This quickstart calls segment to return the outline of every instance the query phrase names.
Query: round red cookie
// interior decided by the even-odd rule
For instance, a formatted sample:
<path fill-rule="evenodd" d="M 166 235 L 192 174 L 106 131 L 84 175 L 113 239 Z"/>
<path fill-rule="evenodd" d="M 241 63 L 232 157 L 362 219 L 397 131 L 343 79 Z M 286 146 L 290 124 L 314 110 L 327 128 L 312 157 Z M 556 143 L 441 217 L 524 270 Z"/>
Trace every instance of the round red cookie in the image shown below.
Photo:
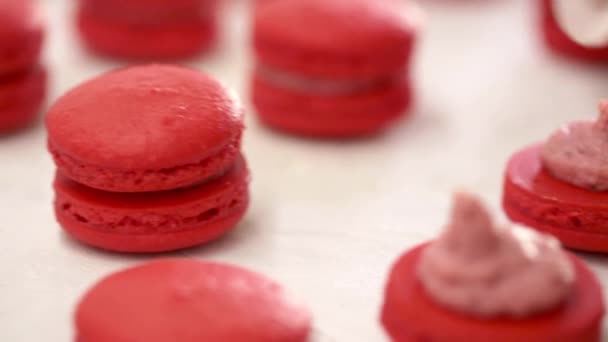
<path fill-rule="evenodd" d="M 46 71 L 41 67 L 35 67 L 25 72 L 9 75 L 11 76 L 0 76 L 0 133 L 6 133 L 28 125 L 35 119 L 40 110 L 45 97 L 46 89 Z"/>
<path fill-rule="evenodd" d="M 581 45 L 574 41 L 562 30 L 557 21 L 553 11 L 553 0 L 538 0 L 540 8 L 542 31 L 547 46 L 557 53 L 565 56 L 593 62 L 608 62 L 608 47 L 598 48 L 586 47 Z"/>
<path fill-rule="evenodd" d="M 412 100 L 410 85 L 406 78 L 391 79 L 375 84 L 370 88 L 356 93 L 338 93 L 328 96 L 312 92 L 304 92 L 289 88 L 279 86 L 256 75 L 253 82 L 252 93 L 252 100 L 258 111 L 259 118 L 265 123 L 271 127 L 284 131 L 302 135 L 324 137 L 345 137 L 371 135 L 386 128 L 395 121 L 405 116 Z"/>
<path fill-rule="evenodd" d="M 4 75 L 23 71 L 37 65 L 40 55 L 43 39 L 43 25 L 41 15 L 33 0 L 0 0 L 0 46 L 0 78 Z"/>
<path fill-rule="evenodd" d="M 216 19 L 200 20 L 195 22 L 175 23 L 171 24 L 141 27 L 118 21 L 107 21 L 86 12 L 80 12 L 78 16 L 78 24 L 79 30 L 86 44 L 91 50 L 103 55 L 133 59 L 171 59 L 191 57 L 208 51 L 215 44 L 217 34 Z"/>
<path fill-rule="evenodd" d="M 217 238 L 228 232 L 241 220 L 248 206 L 249 199 L 248 190 L 249 175 L 244 160 L 240 156 L 233 167 L 224 175 L 207 183 L 183 189 L 149 193 L 114 193 L 93 189 L 74 182 L 57 172 L 54 184 L 55 196 L 55 210 L 57 219 L 66 232 L 83 243 L 111 251 L 140 253 L 169 251 L 198 245 Z"/>
<path fill-rule="evenodd" d="M 541 144 L 537 144 L 526 148 L 514 154 L 508 164 L 504 179 L 503 208 L 511 220 L 555 236 L 560 240 L 562 244 L 570 248 L 596 252 L 608 252 L 608 192 L 596 192 L 573 186 L 554 177 L 543 168 L 540 153 Z"/>
<path fill-rule="evenodd" d="M 311 317 L 307 310 L 293 301 L 280 285 L 263 276 L 238 267 L 216 263 L 184 259 L 165 259 L 144 264 L 115 273 L 103 279 L 87 292 L 78 305 L 75 316 L 77 341 L 88 342 L 126 341 L 133 342 L 199 342 L 203 341 L 242 342 L 307 342 L 311 329 Z"/>
<path fill-rule="evenodd" d="M 392 0 L 383 1 L 367 0 L 285 0 L 283 1 L 269 1 L 256 9 L 253 42 L 258 63 L 285 71 L 318 79 L 374 79 L 381 78 L 406 70 L 411 58 L 417 28 L 417 24 L 413 9 Z"/>
<path fill-rule="evenodd" d="M 79 30 L 87 46 L 92 50 L 102 54 L 117 57 L 137 59 L 170 59 L 190 57 L 209 50 L 215 42 L 217 34 L 217 18 L 215 6 L 215 1 L 154 1 L 150 3 L 137 1 L 114 1 L 104 2 L 88 0 L 81 2 L 77 20 Z"/>
<path fill-rule="evenodd" d="M 503 342 L 534 342 L 541 341 L 564 342 L 601 342 L 601 322 L 604 312 L 603 296 L 600 284 L 590 270 L 576 256 L 570 255 L 576 274 L 576 280 L 570 297 L 558 308 L 546 313 L 522 319 L 504 318 L 482 319 L 458 313 L 437 304 L 427 294 L 417 277 L 417 267 L 420 256 L 426 245 L 422 245 L 404 254 L 393 267 L 386 287 L 384 304 L 381 315 L 382 324 L 394 342 L 438 341 L 459 341 L 482 342 L 488 341 Z"/>
<path fill-rule="evenodd" d="M 48 130 L 49 148 L 61 173 L 76 181 L 91 187 L 109 191 L 129 192 L 157 191 L 189 186 L 216 177 L 232 166 L 239 152 L 243 126 L 241 109 L 225 88 L 213 79 L 195 70 L 170 65 L 145 65 L 114 71 L 95 78 L 70 91 L 58 100 L 49 111 L 46 120 Z"/>

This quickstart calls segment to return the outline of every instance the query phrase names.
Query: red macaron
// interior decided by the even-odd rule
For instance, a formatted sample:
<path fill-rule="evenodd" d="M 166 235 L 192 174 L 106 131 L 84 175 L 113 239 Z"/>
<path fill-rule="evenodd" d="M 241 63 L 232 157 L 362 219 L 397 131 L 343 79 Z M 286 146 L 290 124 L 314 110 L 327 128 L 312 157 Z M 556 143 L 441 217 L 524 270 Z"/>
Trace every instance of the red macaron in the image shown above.
<path fill-rule="evenodd" d="M 22 72 L 2 77 L 0 75 L 0 133 L 9 132 L 27 125 L 33 121 L 39 112 L 45 98 L 46 90 L 46 72 L 42 67 L 38 67 Z"/>
<path fill-rule="evenodd" d="M 85 43 L 92 50 L 101 54 L 115 57 L 139 59 L 164 59 L 187 58 L 208 51 L 215 42 L 217 35 L 217 17 L 216 0 L 182 0 L 176 1 L 162 0 L 146 1 L 132 0 L 128 1 L 80 0 L 77 22 L 78 28 Z"/>
<path fill-rule="evenodd" d="M 343 137 L 365 135 L 378 132 L 400 117 L 404 115 L 411 102 L 409 67 L 417 29 L 416 10 L 393 1 L 345 0 L 330 1 L 316 0 L 287 0 L 269 2 L 256 8 L 253 43 L 257 60 L 252 87 L 252 99 L 261 120 L 274 128 L 297 134 L 331 137 Z"/>
<path fill-rule="evenodd" d="M 581 45 L 570 38 L 562 29 L 556 19 L 553 9 L 553 0 L 537 0 L 540 8 L 542 31 L 547 46 L 556 53 L 561 55 L 591 62 L 608 62 L 608 47 L 586 47 Z"/>
<path fill-rule="evenodd" d="M 34 1 L 28 0 L 0 0 L 0 46 L 0 83 L 3 75 L 24 71 L 38 65 L 44 36 L 42 16 Z"/>
<path fill-rule="evenodd" d="M 75 313 L 76 342 L 89 342 L 125 341 L 134 342 L 199 342 L 203 341 L 242 342 L 307 342 L 311 329 L 311 317 L 307 310 L 293 301 L 280 285 L 263 276 L 244 269 L 229 265 L 185 259 L 167 259 L 152 262 L 115 273 L 103 279 L 88 291 L 80 302 Z"/>
<path fill-rule="evenodd" d="M 509 161 L 505 174 L 503 197 L 503 208 L 511 220 L 550 234 L 558 238 L 564 246 L 576 249 L 595 252 L 608 252 L 608 197 L 608 193 L 592 191 L 569 184 L 554 177 L 543 167 L 540 153 L 541 145 L 537 144 L 526 148 L 514 154 Z"/>
<path fill-rule="evenodd" d="M 604 311 L 602 290 L 600 284 L 590 270 L 576 256 L 570 255 L 575 271 L 575 281 L 571 295 L 563 305 L 549 312 L 525 319 L 503 318 L 481 319 L 452 311 L 436 303 L 431 299 L 418 279 L 417 266 L 422 252 L 427 245 L 422 245 L 404 254 L 393 267 L 386 287 L 384 304 L 382 309 L 381 321 L 394 342 L 457 341 L 483 342 L 487 341 L 504 342 L 518 341 L 523 342 L 549 341 L 556 342 L 597 342 L 601 340 L 602 319 Z"/>
<path fill-rule="evenodd" d="M 45 97 L 46 87 L 46 72 L 43 67 L 39 65 L 40 53 L 43 40 L 43 26 L 40 13 L 34 2 L 29 0 L 0 0 L 0 62 L 0 133 L 10 132 L 27 125 L 33 121 L 39 111 Z"/>
<path fill-rule="evenodd" d="M 49 110 L 46 119 L 48 131 L 49 148 L 61 173 L 82 184 L 102 190 L 120 192 L 140 192 L 166 190 L 189 186 L 216 178 L 231 168 L 238 156 L 243 127 L 242 110 L 221 84 L 200 72 L 191 69 L 166 65 L 145 65 L 115 71 L 102 75 L 79 86 L 62 96 Z"/>
<path fill-rule="evenodd" d="M 97 190 L 78 184 L 57 172 L 54 184 L 55 196 L 55 211 L 57 219 L 63 228 L 75 239 L 92 246 L 111 251 L 141 253 L 170 251 L 195 246 L 218 238 L 234 228 L 244 215 L 249 203 L 248 186 L 249 176 L 244 160 L 240 156 L 232 168 L 226 173 L 210 182 L 182 189 L 147 193 L 115 193 Z"/>

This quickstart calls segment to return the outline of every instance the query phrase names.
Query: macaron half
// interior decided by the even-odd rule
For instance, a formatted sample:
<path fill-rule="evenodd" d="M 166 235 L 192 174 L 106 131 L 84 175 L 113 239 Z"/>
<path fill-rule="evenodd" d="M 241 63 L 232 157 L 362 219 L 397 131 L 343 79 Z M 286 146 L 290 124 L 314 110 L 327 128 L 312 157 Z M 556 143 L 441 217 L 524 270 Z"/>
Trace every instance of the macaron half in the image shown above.
<path fill-rule="evenodd" d="M 231 230 L 241 220 L 247 209 L 249 201 L 248 185 L 249 177 L 244 159 L 239 156 L 234 165 L 228 172 L 210 182 L 177 190 L 146 193 L 115 193 L 96 190 L 77 183 L 58 173 L 54 181 L 55 199 L 54 207 L 57 219 L 65 231 L 79 241 L 98 248 L 118 252 L 145 253 L 170 251 L 195 246 L 216 239 Z"/>
<path fill-rule="evenodd" d="M 559 55 L 580 60 L 597 63 L 604 63 L 608 62 L 608 47 L 587 47 L 578 43 L 568 36 L 561 27 L 556 18 L 553 8 L 553 0 L 535 0 L 538 1 L 542 34 L 546 44 L 549 49 Z"/>
<path fill-rule="evenodd" d="M 311 317 L 307 310 L 293 301 L 280 285 L 263 276 L 244 269 L 229 265 L 185 259 L 168 259 L 151 262 L 115 273 L 101 280 L 84 295 L 77 308 L 75 316 L 77 334 L 76 341 L 83 342 L 120 341 L 139 342 L 197 342 L 206 341 L 239 342 L 307 342 L 311 328 Z"/>
<path fill-rule="evenodd" d="M 0 76 L 0 133 L 10 132 L 30 124 L 35 118 L 39 112 L 46 96 L 46 83 L 47 75 L 46 71 L 43 67 L 39 66 L 30 69 L 26 71 L 6 76 Z"/>
<path fill-rule="evenodd" d="M 508 217 L 512 220 L 555 236 L 567 247 L 579 250 L 604 253 L 608 252 L 608 225 L 606 221 L 606 213 L 608 209 L 608 194 L 604 191 L 593 192 L 564 182 L 551 175 L 542 164 L 541 155 L 542 144 L 538 143 L 527 147 L 515 153 L 508 162 L 504 177 L 502 206 Z"/>
<path fill-rule="evenodd" d="M 34 0 L 0 0 L 0 46 L 0 75 L 8 74 L 23 71 L 38 64 L 44 36 L 43 22 L 41 13 Z"/>
<path fill-rule="evenodd" d="M 119 70 L 102 75 L 75 88 L 60 98 L 49 110 L 46 119 L 48 131 L 48 145 L 60 173 L 89 187 L 116 192 L 141 192 L 166 190 L 189 186 L 221 176 L 233 166 L 239 154 L 243 126 L 242 111 L 234 99 L 220 83 L 196 70 L 171 65 L 143 65 Z"/>
<path fill-rule="evenodd" d="M 39 63 L 44 34 L 42 16 L 36 2 L 31 0 L 0 0 L 0 134 L 9 133 L 30 124 L 39 112 L 46 94 L 46 70 Z"/>
<path fill-rule="evenodd" d="M 481 319 L 452 311 L 434 301 L 417 278 L 418 262 L 427 244 L 423 244 L 402 255 L 392 268 L 385 291 L 385 297 L 381 315 L 382 323 L 394 342 L 428 341 L 485 341 L 508 342 L 515 341 L 596 342 L 601 340 L 601 323 L 604 312 L 603 297 L 601 286 L 591 271 L 583 262 L 573 255 L 568 255 L 575 269 L 576 279 L 570 299 L 558 308 L 537 316 L 518 319 L 509 317 L 488 319 Z"/>
<path fill-rule="evenodd" d="M 217 17 L 216 0 L 198 0 L 176 1 L 163 0 L 147 1 L 132 0 L 126 1 L 80 0 L 77 18 L 78 29 L 85 43 L 92 51 L 108 56 L 133 59 L 174 59 L 191 57 L 207 51 L 214 45 L 217 35 Z"/>

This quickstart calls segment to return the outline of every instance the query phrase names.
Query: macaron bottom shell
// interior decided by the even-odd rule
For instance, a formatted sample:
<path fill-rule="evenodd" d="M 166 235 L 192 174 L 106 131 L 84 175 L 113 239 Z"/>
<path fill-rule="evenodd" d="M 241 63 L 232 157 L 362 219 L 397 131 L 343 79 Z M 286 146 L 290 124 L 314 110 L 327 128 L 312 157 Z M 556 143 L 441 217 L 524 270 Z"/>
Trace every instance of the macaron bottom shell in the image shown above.
<path fill-rule="evenodd" d="M 193 187 L 168 191 L 148 193 L 112 193 L 89 188 L 68 179 L 58 173 L 54 183 L 55 197 L 55 209 L 57 220 L 66 232 L 79 241 L 92 246 L 111 251 L 141 253 L 170 251 L 195 246 L 217 238 L 234 228 L 244 215 L 248 206 L 249 200 L 248 188 L 249 176 L 244 160 L 241 158 L 229 172 L 217 179 Z"/>
<path fill-rule="evenodd" d="M 597 192 L 588 190 L 571 185 L 555 178 L 543 168 L 540 156 L 541 144 L 536 144 L 523 149 L 512 156 L 508 164 L 504 179 L 503 200 L 503 209 L 510 219 L 534 229 L 548 233 L 558 238 L 564 246 L 575 249 L 594 252 L 608 252 L 608 196 L 608 192 Z"/>
<path fill-rule="evenodd" d="M 592 272 L 576 257 L 570 256 L 576 272 L 576 280 L 570 297 L 559 307 L 549 312 L 531 317 L 519 319 L 511 318 L 501 318 L 481 319 L 452 311 L 435 303 L 427 294 L 417 276 L 417 264 L 421 254 L 427 244 L 416 247 L 402 256 L 393 267 L 386 287 L 385 298 L 381 314 L 382 323 L 394 342 L 449 341 L 468 341 L 475 342 L 488 341 L 503 342 L 520 341 L 525 342 L 542 341 L 565 342 L 601 342 L 601 320 L 604 313 L 603 298 L 601 287 Z"/>
<path fill-rule="evenodd" d="M 371 88 L 351 93 L 333 94 L 325 94 L 287 88 L 272 83 L 257 75 L 253 79 L 252 92 L 252 99 L 259 118 L 262 122 L 275 129 L 298 135 L 331 138 L 343 138 L 373 135 L 380 132 L 399 119 L 406 116 L 412 102 L 412 91 L 408 80 L 404 77 L 381 83 Z"/>

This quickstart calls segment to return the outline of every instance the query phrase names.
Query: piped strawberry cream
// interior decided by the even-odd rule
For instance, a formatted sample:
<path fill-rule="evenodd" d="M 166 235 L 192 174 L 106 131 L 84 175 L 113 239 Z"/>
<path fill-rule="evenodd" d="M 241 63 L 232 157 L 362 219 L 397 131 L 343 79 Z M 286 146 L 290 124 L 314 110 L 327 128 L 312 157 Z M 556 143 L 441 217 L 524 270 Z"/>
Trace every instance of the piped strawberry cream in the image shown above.
<path fill-rule="evenodd" d="M 503 202 L 504 210 L 511 220 L 556 236 L 566 247 L 595 252 L 608 252 L 608 156 L 605 151 L 608 151 L 608 101 L 601 101 L 599 105 L 600 116 L 597 120 L 577 121 L 566 124 L 550 135 L 546 141 L 529 146 L 514 154 L 509 161 L 505 175 Z"/>
<path fill-rule="evenodd" d="M 608 143 L 608 101 L 602 100 L 599 105 L 600 117 L 594 121 L 578 121 L 567 124 L 552 134 L 543 146 L 541 156 L 544 167 L 554 176 L 563 181 L 589 190 L 600 191 L 608 190 Z"/>
<path fill-rule="evenodd" d="M 466 193 L 457 193 L 454 198 L 454 204 L 451 220 L 443 234 L 435 241 L 427 247 L 420 260 L 418 272 L 421 281 L 429 295 L 437 302 L 457 311 L 484 317 L 506 316 L 523 317 L 551 309 L 559 305 L 570 293 L 574 279 L 573 266 L 561 249 L 557 240 L 549 236 L 516 226 L 512 227 L 498 225 L 493 222 L 488 212 L 476 198 Z"/>
<path fill-rule="evenodd" d="M 479 199 L 470 194 L 456 193 L 452 214 L 444 233 L 435 240 L 415 247 L 401 256 L 392 268 L 386 287 L 381 319 L 384 328 L 393 342 L 448 342 L 457 341 L 480 342 L 535 342 L 540 341 L 563 342 L 599 342 L 601 338 L 601 322 L 604 312 L 603 297 L 600 284 L 584 263 L 574 256 L 562 250 L 555 239 L 519 226 L 496 225 Z"/>

